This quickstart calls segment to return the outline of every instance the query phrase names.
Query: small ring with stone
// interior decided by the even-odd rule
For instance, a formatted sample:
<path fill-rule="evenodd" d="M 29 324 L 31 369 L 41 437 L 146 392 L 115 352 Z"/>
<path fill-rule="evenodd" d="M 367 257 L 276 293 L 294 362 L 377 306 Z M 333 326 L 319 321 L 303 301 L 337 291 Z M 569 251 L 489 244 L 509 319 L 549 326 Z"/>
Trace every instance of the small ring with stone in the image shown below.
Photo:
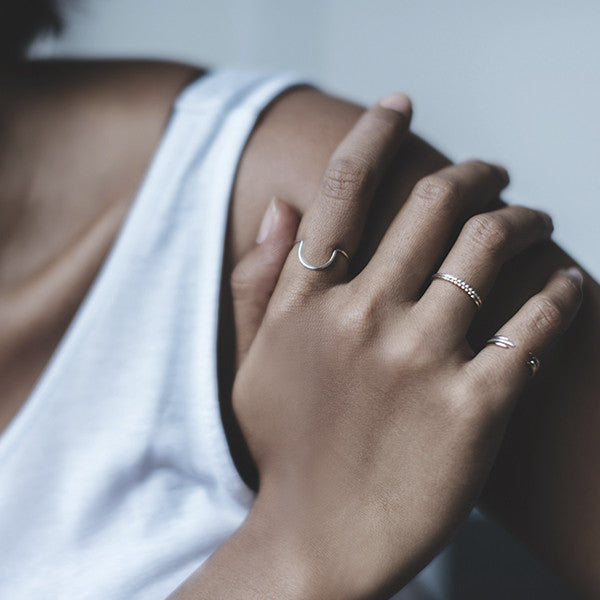
<path fill-rule="evenodd" d="M 529 352 L 528 357 L 526 364 L 530 370 L 530 375 L 533 376 L 537 373 L 541 365 L 540 360 L 533 353 Z"/>
<path fill-rule="evenodd" d="M 456 286 L 468 295 L 475 304 L 478 310 L 482 305 L 482 301 L 479 295 L 468 283 L 457 277 L 446 273 L 437 272 L 432 275 L 432 279 L 438 279 L 446 281 Z"/>
<path fill-rule="evenodd" d="M 492 344 L 505 349 L 515 348 L 516 346 L 507 336 L 497 335 L 486 341 L 486 345 Z M 535 375 L 541 366 L 541 361 L 532 353 L 528 351 L 528 357 L 526 361 L 526 364 L 530 372 L 531 377 Z"/>
<path fill-rule="evenodd" d="M 297 239 L 293 244 L 299 244 L 298 249 L 298 259 L 302 266 L 310 270 L 324 270 L 331 266 L 335 259 L 338 254 L 344 257 L 350 263 L 350 258 L 347 253 L 343 250 L 338 248 L 334 249 L 329 259 L 324 263 L 320 265 L 312 265 L 304 258 L 303 253 L 304 239 Z"/>

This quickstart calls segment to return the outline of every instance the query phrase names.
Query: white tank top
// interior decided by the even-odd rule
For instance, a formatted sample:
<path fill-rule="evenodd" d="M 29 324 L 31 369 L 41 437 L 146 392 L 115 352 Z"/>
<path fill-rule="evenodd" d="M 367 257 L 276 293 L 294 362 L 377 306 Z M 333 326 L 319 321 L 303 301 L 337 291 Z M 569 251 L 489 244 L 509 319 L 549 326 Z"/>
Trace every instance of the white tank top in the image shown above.
<path fill-rule="evenodd" d="M 191 85 L 177 99 L 171 119 L 112 251 L 28 400 L 0 438 L 0 599 L 34 600 L 163 600 L 240 525 L 253 501 L 253 495 L 240 479 L 230 456 L 219 412 L 216 351 L 221 269 L 229 200 L 240 156 L 260 112 L 282 91 L 300 82 L 290 75 L 224 71 L 205 76 Z M 408 600 L 453 597 L 452 557 L 445 553 L 396 597 Z M 505 591 L 488 595 L 497 588 L 498 574 L 482 583 L 483 594 L 465 591 L 465 577 L 472 573 L 472 555 L 458 571 L 462 599 L 517 597 Z M 527 590 L 535 589 L 539 576 L 527 580 Z M 553 598 L 552 585 L 540 597 Z M 515 589 L 524 587 L 520 577 Z"/>
<path fill-rule="evenodd" d="M 114 247 L 54 355 L 23 408 L 0 438 L 0 599 L 164 599 L 243 521 L 253 496 L 240 479 L 230 457 L 220 417 L 216 372 L 216 346 L 221 268 L 229 199 L 239 157 L 261 110 L 283 90 L 299 82 L 291 76 L 223 71 L 200 79 L 187 88 L 178 99 L 169 124 Z"/>

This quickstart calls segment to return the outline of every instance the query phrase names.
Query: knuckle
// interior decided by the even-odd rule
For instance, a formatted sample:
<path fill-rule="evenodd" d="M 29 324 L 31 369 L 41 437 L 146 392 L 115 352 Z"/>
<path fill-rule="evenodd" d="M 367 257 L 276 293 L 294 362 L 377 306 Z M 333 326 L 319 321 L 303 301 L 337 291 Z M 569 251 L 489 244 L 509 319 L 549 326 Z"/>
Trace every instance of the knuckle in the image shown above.
<path fill-rule="evenodd" d="M 488 213 L 476 215 L 470 219 L 465 226 L 465 231 L 470 243 L 494 255 L 502 252 L 508 243 L 510 235 L 510 230 L 505 220 L 502 219 L 497 216 Z"/>
<path fill-rule="evenodd" d="M 481 390 L 482 388 L 482 382 L 476 377 L 464 378 L 459 381 L 455 382 L 447 396 L 446 405 L 447 417 L 451 419 L 456 423 L 461 424 L 471 430 L 478 429 L 481 425 L 493 416 L 492 406 L 482 398 Z"/>
<path fill-rule="evenodd" d="M 533 327 L 544 335 L 549 334 L 553 332 L 562 330 L 565 324 L 565 320 L 562 309 L 557 302 L 547 296 L 540 296 L 533 300 L 532 313 L 532 321 Z"/>
<path fill-rule="evenodd" d="M 369 188 L 374 178 L 374 174 L 372 168 L 368 165 L 366 161 L 356 156 L 346 156 L 333 159 L 327 168 L 324 178 L 322 188 L 322 192 L 326 198 L 332 200 L 349 201 Z"/>
<path fill-rule="evenodd" d="M 350 343 L 360 345 L 373 338 L 377 321 L 376 315 L 377 309 L 375 303 L 366 297 L 358 300 L 355 299 L 338 312 L 337 324 L 341 338 Z"/>
<path fill-rule="evenodd" d="M 247 266 L 241 261 L 233 270 L 230 277 L 230 286 L 232 295 L 235 300 L 243 297 L 249 293 L 253 288 L 253 278 Z"/>
<path fill-rule="evenodd" d="M 388 354 L 390 358 L 390 366 L 400 378 L 404 378 L 408 374 L 420 373 L 426 370 L 431 364 L 432 358 L 432 354 L 428 346 L 420 339 L 412 337 L 407 337 L 401 345 L 394 344 L 392 349 Z"/>
<path fill-rule="evenodd" d="M 460 188 L 457 182 L 440 174 L 433 174 L 425 177 L 417 182 L 414 189 L 415 196 L 424 204 L 431 207 L 432 209 L 436 209 L 458 205 L 461 200 L 461 193 Z"/>
<path fill-rule="evenodd" d="M 390 359 L 390 363 L 395 372 L 402 377 L 407 373 L 422 373 L 428 371 L 436 359 L 435 353 L 432 348 L 430 342 L 431 338 L 427 331 L 419 326 L 414 325 L 404 331 L 400 340 L 396 334 L 387 337 L 387 344 L 388 350 L 387 355 Z"/>
<path fill-rule="evenodd" d="M 304 285 L 297 283 L 294 287 L 289 286 L 285 293 L 279 293 L 275 292 L 271 299 L 264 319 L 265 327 L 269 328 L 274 327 L 275 329 L 284 328 L 296 320 L 303 310 L 307 308 L 314 297 L 308 285 Z"/>
<path fill-rule="evenodd" d="M 470 386 L 464 385 L 458 387 L 445 397 L 445 406 L 447 417 L 451 418 L 456 422 L 472 422 L 481 418 L 481 404 L 475 400 L 474 390 Z"/>
<path fill-rule="evenodd" d="M 289 300 L 284 302 L 272 302 L 269 307 L 263 321 L 265 328 L 269 329 L 278 328 L 286 323 L 289 319 L 293 317 L 296 311 L 296 305 L 291 301 Z"/>

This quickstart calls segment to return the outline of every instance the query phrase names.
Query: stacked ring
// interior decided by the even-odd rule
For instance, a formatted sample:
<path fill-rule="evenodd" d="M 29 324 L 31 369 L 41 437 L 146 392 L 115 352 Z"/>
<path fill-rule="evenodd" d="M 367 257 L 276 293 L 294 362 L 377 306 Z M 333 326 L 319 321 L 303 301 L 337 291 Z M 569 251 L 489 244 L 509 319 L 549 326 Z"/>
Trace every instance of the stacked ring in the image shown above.
<path fill-rule="evenodd" d="M 468 295 L 475 304 L 478 310 L 482 305 L 482 300 L 478 293 L 467 283 L 463 280 L 455 276 L 445 273 L 437 272 L 432 275 L 432 279 L 438 279 L 446 281 L 456 286 Z"/>
<path fill-rule="evenodd" d="M 493 344 L 502 348 L 508 349 L 509 348 L 516 348 L 515 344 L 506 337 L 504 336 L 498 335 L 487 340 L 486 345 Z"/>

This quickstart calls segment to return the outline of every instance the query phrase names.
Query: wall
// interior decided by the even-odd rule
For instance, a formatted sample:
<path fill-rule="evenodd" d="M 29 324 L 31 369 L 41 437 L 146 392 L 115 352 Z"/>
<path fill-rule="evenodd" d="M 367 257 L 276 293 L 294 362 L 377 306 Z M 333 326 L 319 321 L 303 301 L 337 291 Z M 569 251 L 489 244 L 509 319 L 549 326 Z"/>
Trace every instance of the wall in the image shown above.
<path fill-rule="evenodd" d="M 501 162 L 510 168 L 513 183 L 506 195 L 507 200 L 543 207 L 555 217 L 555 238 L 600 278 L 600 253 L 597 239 L 600 217 L 600 119 L 597 112 L 600 105 L 600 1 L 576 0 L 571 2 L 507 0 L 500 3 L 483 0 L 454 3 L 441 0 L 398 1 L 388 0 L 305 0 L 301 3 L 272 0 L 230 0 L 219 2 L 184 0 L 71 0 L 68 32 L 60 42 L 45 41 L 37 45 L 37 54 L 170 57 L 210 65 L 255 65 L 296 70 L 334 92 L 368 103 L 392 89 L 407 91 L 414 99 L 416 110 L 414 128 L 457 160 L 475 156 Z"/>

